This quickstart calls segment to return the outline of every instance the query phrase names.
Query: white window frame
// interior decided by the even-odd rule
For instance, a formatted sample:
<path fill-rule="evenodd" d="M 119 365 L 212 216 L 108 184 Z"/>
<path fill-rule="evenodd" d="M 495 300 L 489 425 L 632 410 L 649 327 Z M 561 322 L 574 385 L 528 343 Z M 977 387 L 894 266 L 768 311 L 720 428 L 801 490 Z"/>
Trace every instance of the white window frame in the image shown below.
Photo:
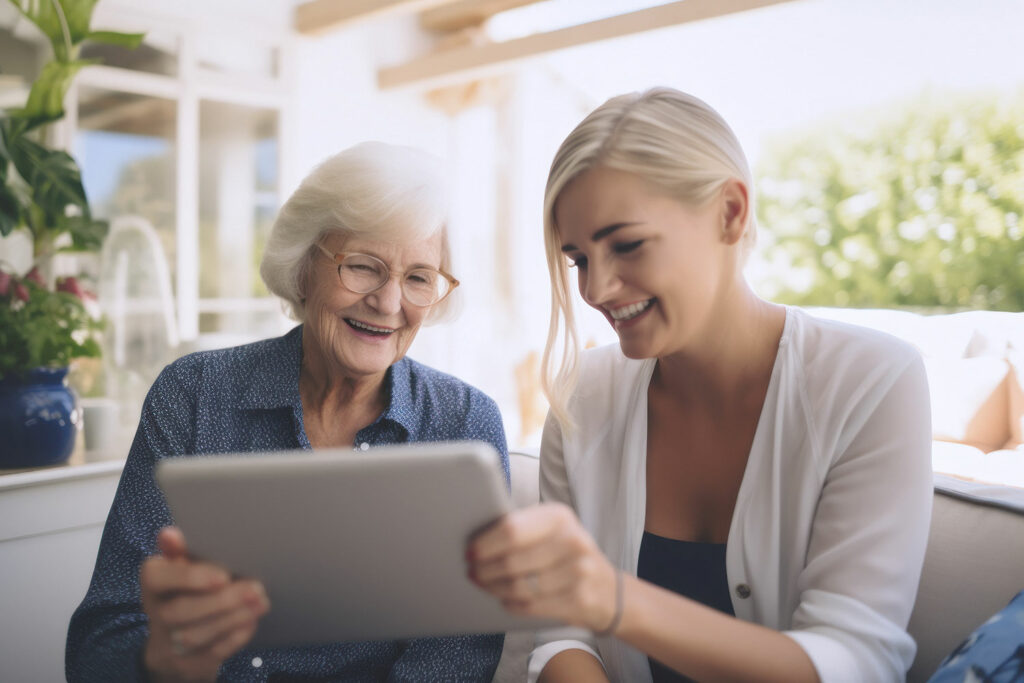
<path fill-rule="evenodd" d="M 176 274 L 175 302 L 179 336 L 184 343 L 200 339 L 199 314 L 215 312 L 260 312 L 281 311 L 278 299 L 271 297 L 235 298 L 201 298 L 199 292 L 199 168 L 200 104 L 204 101 L 270 109 L 278 114 L 278 168 L 276 192 L 281 201 L 295 184 L 294 101 L 289 84 L 295 82 L 294 41 L 290 31 L 277 33 L 243 23 L 231 26 L 210 25 L 208 21 L 188 20 L 119 8 L 116 14 L 102 17 L 102 25 L 113 30 L 134 31 L 150 26 L 177 36 L 177 76 L 140 72 L 117 67 L 99 65 L 83 68 L 69 91 L 65 105 L 67 114 L 56 132 L 59 145 L 69 149 L 78 132 L 78 101 L 80 88 L 84 87 L 175 100 L 177 116 L 175 153 L 176 157 L 175 220 L 176 262 L 172 265 Z M 273 77 L 228 75 L 200 66 L 197 48 L 200 40 L 227 32 L 244 35 L 247 41 L 277 50 L 277 74 Z"/>

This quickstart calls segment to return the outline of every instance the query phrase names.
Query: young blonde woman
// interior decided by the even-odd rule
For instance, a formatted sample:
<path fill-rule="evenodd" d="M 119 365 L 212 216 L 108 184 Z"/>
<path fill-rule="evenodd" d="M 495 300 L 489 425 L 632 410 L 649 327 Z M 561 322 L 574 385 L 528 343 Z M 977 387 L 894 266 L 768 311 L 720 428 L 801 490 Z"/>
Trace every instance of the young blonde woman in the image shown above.
<path fill-rule="evenodd" d="M 612 99 L 593 112 L 569 135 L 554 158 L 545 193 L 545 234 L 554 308 L 544 365 L 551 408 L 541 447 L 541 505 L 511 514 L 470 545 L 470 575 L 514 612 L 556 618 L 568 626 L 541 634 L 529 664 L 531 681 L 902 681 L 916 648 L 906 631 L 923 561 L 931 504 L 929 400 L 923 365 L 914 349 L 884 334 L 819 319 L 756 297 L 741 273 L 755 236 L 753 186 L 747 163 L 732 130 L 706 103 L 684 93 L 662 88 Z M 619 335 L 619 344 L 578 354 L 568 281 L 574 269 L 584 302 L 602 312 Z"/>

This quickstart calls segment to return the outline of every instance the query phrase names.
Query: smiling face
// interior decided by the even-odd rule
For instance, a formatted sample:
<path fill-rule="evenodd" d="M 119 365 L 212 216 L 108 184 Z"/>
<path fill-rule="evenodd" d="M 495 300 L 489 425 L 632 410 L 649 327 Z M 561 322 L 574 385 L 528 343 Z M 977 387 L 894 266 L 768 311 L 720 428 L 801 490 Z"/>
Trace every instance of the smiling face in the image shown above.
<path fill-rule="evenodd" d="M 736 238 L 728 229 L 731 210 L 725 192 L 702 207 L 690 207 L 662 194 L 636 175 L 599 166 L 579 175 L 561 192 L 553 210 L 563 252 L 577 271 L 579 288 L 585 302 L 602 313 L 617 332 L 624 355 L 633 358 L 663 357 L 687 347 L 705 330 L 738 273 Z"/>
<path fill-rule="evenodd" d="M 393 276 L 381 289 L 365 294 L 355 293 L 345 288 L 339 280 L 336 263 L 318 250 L 314 255 L 306 283 L 305 320 L 305 337 L 314 343 L 313 352 L 321 354 L 329 365 L 337 366 L 348 377 L 365 377 L 384 373 L 390 366 L 404 356 L 431 307 L 414 306 L 403 299 L 399 277 Z M 441 262 L 442 239 L 440 234 L 414 243 L 380 241 L 334 234 L 321 242 L 328 252 L 364 253 L 377 257 L 392 269 L 392 273 L 422 266 L 438 268 Z"/>

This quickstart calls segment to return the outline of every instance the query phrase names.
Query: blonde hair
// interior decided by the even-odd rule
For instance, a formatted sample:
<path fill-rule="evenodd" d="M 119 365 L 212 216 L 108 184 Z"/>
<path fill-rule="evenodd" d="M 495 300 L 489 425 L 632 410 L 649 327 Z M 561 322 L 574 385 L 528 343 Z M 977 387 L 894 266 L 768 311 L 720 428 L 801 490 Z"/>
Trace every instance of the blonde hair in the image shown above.
<path fill-rule="evenodd" d="M 333 155 L 314 168 L 282 207 L 273 225 L 260 263 L 260 274 L 269 291 L 281 298 L 290 317 L 301 322 L 305 316 L 305 283 L 315 252 L 313 247 L 328 234 L 337 233 L 345 236 L 408 242 L 430 238 L 440 233 L 442 242 L 441 269 L 451 273 L 451 252 L 447 233 L 448 189 L 439 159 L 418 149 L 375 142 L 365 142 Z M 433 322 L 445 316 L 450 310 L 456 292 L 431 308 L 427 320 Z"/>
<path fill-rule="evenodd" d="M 549 172 L 544 199 L 544 239 L 552 292 L 549 332 L 542 361 L 542 384 L 554 415 L 564 429 L 573 427 L 568 411 L 568 401 L 576 387 L 579 371 L 579 346 L 572 304 L 567 262 L 563 254 L 554 214 L 555 205 L 564 188 L 589 169 L 599 166 L 634 174 L 680 202 L 698 206 L 714 198 L 724 183 L 732 179 L 739 179 L 750 190 L 753 185 L 748 163 L 735 134 L 721 116 L 702 100 L 671 88 L 661 87 L 611 98 L 587 116 L 566 138 L 556 153 Z M 756 239 L 753 199 L 751 194 L 748 220 L 742 240 L 745 256 L 751 250 Z M 562 336 L 560 355 L 554 352 Z"/>

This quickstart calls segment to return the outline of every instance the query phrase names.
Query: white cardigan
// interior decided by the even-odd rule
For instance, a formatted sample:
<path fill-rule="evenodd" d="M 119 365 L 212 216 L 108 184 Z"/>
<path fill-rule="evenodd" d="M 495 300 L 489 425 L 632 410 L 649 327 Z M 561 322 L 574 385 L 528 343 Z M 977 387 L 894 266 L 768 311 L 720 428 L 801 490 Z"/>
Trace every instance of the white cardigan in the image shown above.
<path fill-rule="evenodd" d="M 888 335 L 851 325 L 814 318 L 797 308 L 787 308 L 784 330 L 731 522 L 726 549 L 727 572 L 736 617 L 784 632 L 806 650 L 822 681 L 878 682 L 903 680 L 916 652 L 915 642 L 906 632 L 922 568 L 930 520 L 932 492 L 930 408 L 924 365 L 914 348 Z M 634 576 L 646 517 L 647 390 L 656 360 L 628 360 L 616 345 L 583 353 L 579 385 L 568 407 L 578 428 L 566 436 L 550 416 L 543 435 L 540 482 L 542 500 L 569 503 L 612 563 Z M 596 638 L 587 630 L 564 628 L 540 632 L 528 667 L 533 682 L 549 659 L 560 651 L 578 647 L 600 657 L 612 681 L 651 681 L 647 655 L 613 638 Z"/>

